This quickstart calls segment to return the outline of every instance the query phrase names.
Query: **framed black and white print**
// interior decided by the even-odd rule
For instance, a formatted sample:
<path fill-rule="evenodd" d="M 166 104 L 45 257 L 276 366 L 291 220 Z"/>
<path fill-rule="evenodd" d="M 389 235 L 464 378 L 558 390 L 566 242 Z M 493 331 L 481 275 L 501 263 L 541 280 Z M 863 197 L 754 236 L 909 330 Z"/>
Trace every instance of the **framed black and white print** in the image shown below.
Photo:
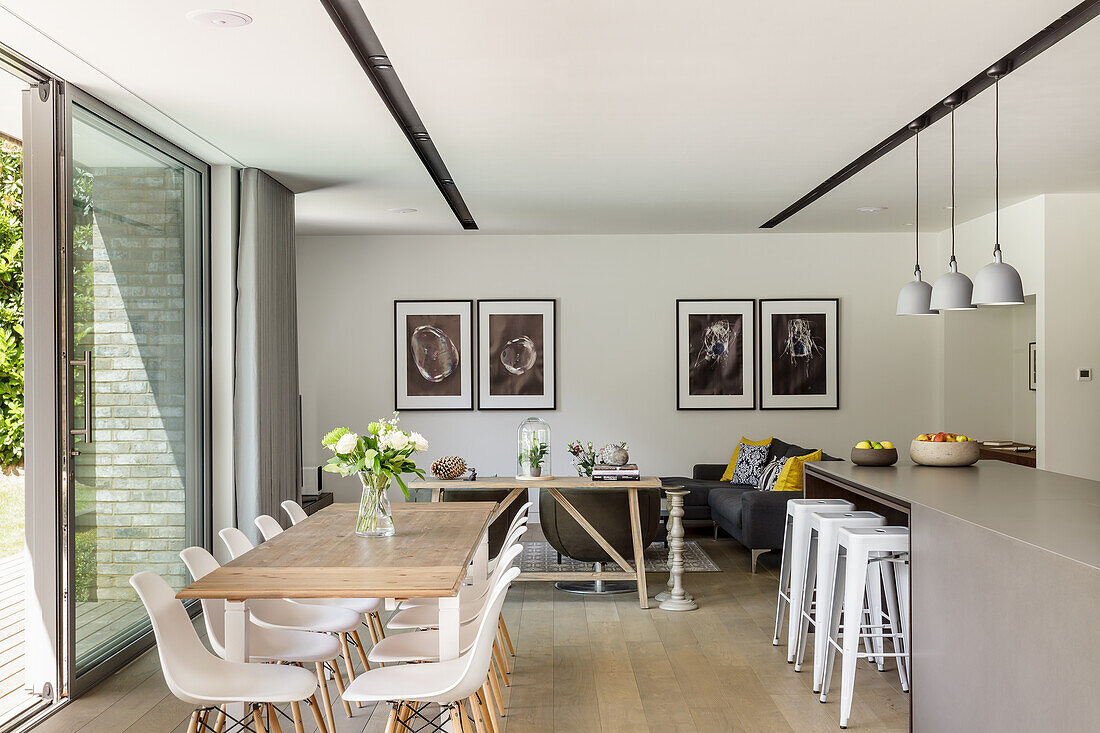
<path fill-rule="evenodd" d="M 416 410 L 473 410 L 473 391 L 475 370 L 473 328 L 473 300 L 438 301 L 418 300 L 395 300 L 395 409 L 399 411 Z"/>
<path fill-rule="evenodd" d="M 756 342 L 755 299 L 730 299 L 710 300 L 678 299 L 676 303 L 677 335 L 676 357 L 677 363 L 677 409 L 754 409 L 756 361 L 754 354 Z"/>
<path fill-rule="evenodd" d="M 838 299 L 760 299 L 760 376 L 762 409 L 837 409 L 839 405 Z"/>
<path fill-rule="evenodd" d="M 556 299 L 518 299 L 514 300 L 481 300 L 477 301 L 479 378 L 478 409 L 522 409 L 527 410 L 556 409 Z"/>

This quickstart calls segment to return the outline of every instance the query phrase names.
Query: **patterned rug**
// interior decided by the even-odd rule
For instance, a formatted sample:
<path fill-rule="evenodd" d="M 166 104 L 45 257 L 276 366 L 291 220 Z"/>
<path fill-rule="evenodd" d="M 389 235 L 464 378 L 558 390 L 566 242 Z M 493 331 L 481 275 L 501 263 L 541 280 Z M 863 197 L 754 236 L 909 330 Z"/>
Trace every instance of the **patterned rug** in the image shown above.
<path fill-rule="evenodd" d="M 526 573 L 581 572 L 594 570 L 594 563 L 583 563 L 564 556 L 560 565 L 557 561 L 557 553 L 549 543 L 541 541 L 535 542 L 523 542 L 524 550 L 521 556 L 521 570 Z M 720 568 L 695 541 L 686 541 L 683 555 L 686 572 L 722 572 Z M 668 572 L 667 556 L 668 552 L 662 543 L 653 543 L 646 548 L 644 554 L 646 572 Z M 616 563 L 610 562 L 604 565 L 604 571 L 616 571 L 621 570 Z"/>

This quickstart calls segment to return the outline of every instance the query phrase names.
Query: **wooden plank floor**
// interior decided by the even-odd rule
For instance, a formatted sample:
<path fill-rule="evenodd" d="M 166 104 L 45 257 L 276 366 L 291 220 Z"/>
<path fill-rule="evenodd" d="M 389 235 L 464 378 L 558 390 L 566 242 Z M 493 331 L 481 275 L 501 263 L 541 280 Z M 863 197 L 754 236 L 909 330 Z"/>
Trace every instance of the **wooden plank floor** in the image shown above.
<path fill-rule="evenodd" d="M 503 730 L 507 733 L 647 731 L 838 731 L 839 686 L 824 706 L 810 690 L 811 672 L 794 673 L 783 648 L 771 646 L 778 559 L 764 556 L 759 574 L 749 573 L 749 552 L 730 539 L 714 541 L 700 533 L 693 536 L 725 572 L 686 574 L 685 583 L 701 605 L 698 611 L 677 614 L 638 607 L 636 596 L 585 597 L 556 592 L 550 582 L 516 583 L 503 610 L 517 649 L 512 688 L 504 690 L 508 715 Z M 145 731 L 185 731 L 189 708 L 167 693 L 154 651 L 146 654 L 38 727 L 38 733 Z M 908 696 L 901 692 L 892 660 L 883 674 L 861 661 L 849 731 L 904 731 L 908 729 Z M 337 706 L 338 733 L 382 733 L 387 710 L 353 707 L 354 717 L 348 720 Z M 650 574 L 652 593 L 663 588 L 664 575 Z M 306 720 L 306 731 L 316 730 L 311 720 Z"/>

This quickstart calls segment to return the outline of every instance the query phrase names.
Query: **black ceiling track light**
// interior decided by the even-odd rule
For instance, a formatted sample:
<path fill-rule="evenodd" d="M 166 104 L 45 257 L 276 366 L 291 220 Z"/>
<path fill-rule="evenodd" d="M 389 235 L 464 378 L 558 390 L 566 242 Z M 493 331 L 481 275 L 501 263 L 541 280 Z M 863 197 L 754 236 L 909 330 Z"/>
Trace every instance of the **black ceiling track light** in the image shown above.
<path fill-rule="evenodd" d="M 461 194 L 401 82 L 380 41 L 358 0 L 320 0 L 324 7 L 409 141 L 464 229 L 477 230 L 477 225 Z"/>
<path fill-rule="evenodd" d="M 987 69 L 1001 67 L 1014 70 L 1043 53 L 1100 14 L 1100 0 L 1085 0 L 993 64 L 986 67 L 979 73 L 956 90 L 951 96 L 961 95 L 964 100 L 970 100 L 995 83 L 995 79 L 987 73 Z M 808 193 L 763 224 L 759 228 L 773 228 L 826 194 L 914 136 L 915 132 L 907 124 L 860 156 Z M 948 115 L 951 111 L 939 101 L 917 117 L 927 120 L 927 127 Z"/>

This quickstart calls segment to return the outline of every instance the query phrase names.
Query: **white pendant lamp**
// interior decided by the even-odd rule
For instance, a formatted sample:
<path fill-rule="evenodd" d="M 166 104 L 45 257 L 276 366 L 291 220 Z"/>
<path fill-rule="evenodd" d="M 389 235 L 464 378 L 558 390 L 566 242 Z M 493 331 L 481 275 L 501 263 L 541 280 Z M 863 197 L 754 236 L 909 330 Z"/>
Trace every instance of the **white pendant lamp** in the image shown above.
<path fill-rule="evenodd" d="M 922 280 L 919 262 L 919 133 L 923 125 L 923 119 L 911 123 L 909 127 L 914 131 L 915 151 L 915 204 L 914 227 L 916 260 L 913 280 L 903 285 L 898 294 L 896 315 L 939 315 L 936 311 L 931 310 L 930 303 L 932 292 L 932 286 Z"/>
<path fill-rule="evenodd" d="M 981 269 L 975 277 L 972 298 L 972 305 L 1018 305 L 1024 303 L 1022 280 L 1015 268 L 1003 262 L 999 241 L 999 79 L 1008 72 L 1007 64 L 997 64 L 986 73 L 994 79 L 995 93 L 995 244 L 993 252 L 994 261 Z"/>
<path fill-rule="evenodd" d="M 949 271 L 940 276 L 933 285 L 930 303 L 930 308 L 937 311 L 950 310 L 968 310 L 976 307 L 972 304 L 973 284 L 965 274 L 958 272 L 955 250 L 955 137 L 954 114 L 955 107 L 964 100 L 961 92 L 950 97 L 944 102 L 951 110 L 950 116 L 951 122 L 951 255 L 949 263 Z"/>

